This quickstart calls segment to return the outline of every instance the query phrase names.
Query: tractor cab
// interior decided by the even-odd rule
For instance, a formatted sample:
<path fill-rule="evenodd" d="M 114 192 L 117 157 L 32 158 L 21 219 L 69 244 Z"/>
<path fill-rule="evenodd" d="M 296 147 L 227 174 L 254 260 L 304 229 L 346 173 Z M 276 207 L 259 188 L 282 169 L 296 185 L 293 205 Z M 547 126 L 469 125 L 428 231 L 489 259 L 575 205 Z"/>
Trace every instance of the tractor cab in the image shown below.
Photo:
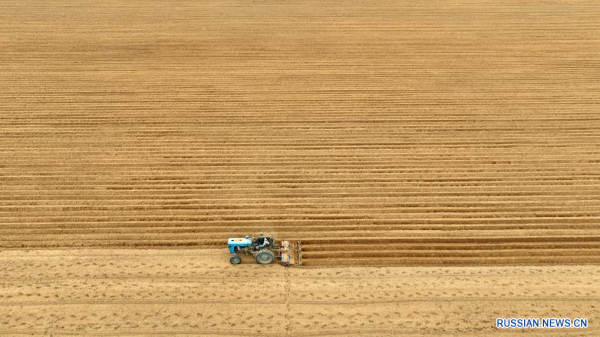
<path fill-rule="evenodd" d="M 261 248 L 270 246 L 274 244 L 274 238 L 272 237 L 268 237 L 263 235 L 259 235 L 259 237 L 255 238 L 254 241 L 257 247 Z"/>

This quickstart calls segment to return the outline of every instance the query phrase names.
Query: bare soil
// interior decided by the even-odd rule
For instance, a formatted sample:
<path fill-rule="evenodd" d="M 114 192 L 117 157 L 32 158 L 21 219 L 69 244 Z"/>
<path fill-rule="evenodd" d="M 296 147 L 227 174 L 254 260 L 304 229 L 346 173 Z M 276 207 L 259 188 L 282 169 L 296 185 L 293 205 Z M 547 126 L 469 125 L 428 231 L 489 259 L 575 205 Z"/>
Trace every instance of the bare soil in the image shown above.
<path fill-rule="evenodd" d="M 2 251 L 0 258 L 0 335 L 117 335 L 121 336 L 178 335 L 227 336 L 239 335 L 288 336 L 384 336 L 471 335 L 477 336 L 530 334 L 540 336 L 597 336 L 600 304 L 600 266 L 386 267 L 320 267 L 288 268 L 277 265 L 260 266 L 254 263 L 231 266 L 226 250 L 154 250 L 80 249 L 64 250 Z M 588 329 L 495 329 L 495 319 L 505 317 L 587 317 L 590 323 Z"/>
<path fill-rule="evenodd" d="M 600 7 L 593 1 L 500 2 L 438 1 L 417 4 L 411 1 L 342 1 L 191 1 L 163 2 L 103 0 L 94 2 L 6 0 L 0 11 L 0 248 L 143 247 L 222 247 L 226 237 L 267 232 L 281 238 L 305 240 L 307 265 L 520 264 L 600 263 L 600 77 Z"/>
<path fill-rule="evenodd" d="M 591 326 L 586 331 L 526 331 L 541 336 L 567 334 L 597 336 L 600 242 L 600 11 L 597 1 L 384 1 L 98 0 L 2 0 L 0 4 L 0 285 L 0 334 L 5 335 L 235 335 L 299 336 L 521 334 L 517 331 L 496 331 L 493 325 L 497 317 L 589 317 Z M 282 239 L 303 240 L 305 269 L 287 269 L 277 266 L 229 266 L 225 246 L 227 237 L 255 234 L 261 230 Z"/>

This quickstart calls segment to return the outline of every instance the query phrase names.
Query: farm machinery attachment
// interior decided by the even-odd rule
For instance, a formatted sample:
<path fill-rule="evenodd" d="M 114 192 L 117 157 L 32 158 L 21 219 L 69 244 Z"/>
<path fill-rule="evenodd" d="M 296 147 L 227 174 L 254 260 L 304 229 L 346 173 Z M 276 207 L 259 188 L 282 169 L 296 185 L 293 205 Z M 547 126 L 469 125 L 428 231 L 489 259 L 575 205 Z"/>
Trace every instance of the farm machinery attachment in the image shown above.
<path fill-rule="evenodd" d="M 230 263 L 236 265 L 242 262 L 241 254 L 249 255 L 253 255 L 258 264 L 272 264 L 277 258 L 282 265 L 302 265 L 302 260 L 301 241 L 289 241 L 285 240 L 281 241 L 277 244 L 274 237 L 269 235 L 265 235 L 261 232 L 257 237 L 251 237 L 247 235 L 243 238 L 229 238 L 228 243 L 229 251 L 232 255 L 230 258 Z"/>

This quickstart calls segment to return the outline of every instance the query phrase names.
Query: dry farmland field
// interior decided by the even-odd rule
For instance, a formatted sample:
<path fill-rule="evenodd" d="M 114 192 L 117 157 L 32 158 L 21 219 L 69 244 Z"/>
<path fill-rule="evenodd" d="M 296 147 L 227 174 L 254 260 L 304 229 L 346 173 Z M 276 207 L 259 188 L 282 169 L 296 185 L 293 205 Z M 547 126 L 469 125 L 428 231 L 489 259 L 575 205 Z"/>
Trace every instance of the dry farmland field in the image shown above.
<path fill-rule="evenodd" d="M 2 0 L 0 10 L 0 334 L 209 335 L 257 334 L 264 335 L 421 335 L 520 333 L 494 329 L 495 317 L 589 317 L 591 328 L 574 332 L 579 335 L 599 336 L 600 276 L 600 9 L 597 1 L 378 1 L 80 0 Z M 304 268 L 229 266 L 225 238 L 261 232 L 304 242 Z M 530 331 L 541 336 L 562 332 Z M 269 304 L 258 311 L 256 301 Z"/>
<path fill-rule="evenodd" d="M 251 335 L 275 337 L 288 336 L 439 336 L 454 335 L 487 336 L 496 332 L 503 336 L 523 336 L 522 329 L 495 330 L 495 317 L 588 317 L 589 329 L 527 330 L 531 335 L 542 336 L 598 336 L 600 316 L 600 268 L 596 266 L 502 266 L 444 267 L 329 267 L 285 268 L 278 265 L 258 266 L 254 264 L 230 265 L 221 251 L 212 249 L 167 250 L 79 249 L 66 250 L 5 251 L 0 256 L 0 335 L 33 335 L 72 336 L 91 335 L 114 336 L 246 336 Z"/>

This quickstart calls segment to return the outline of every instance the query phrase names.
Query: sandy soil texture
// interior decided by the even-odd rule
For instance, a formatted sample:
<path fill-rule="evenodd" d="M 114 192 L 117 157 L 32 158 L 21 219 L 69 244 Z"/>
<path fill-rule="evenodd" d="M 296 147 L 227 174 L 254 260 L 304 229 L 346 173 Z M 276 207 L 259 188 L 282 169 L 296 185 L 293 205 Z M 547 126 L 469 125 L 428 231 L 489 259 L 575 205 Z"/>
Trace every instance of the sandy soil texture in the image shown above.
<path fill-rule="evenodd" d="M 235 335 L 290 336 L 348 336 L 359 335 L 382 336 L 470 335 L 475 336 L 503 335 L 523 335 L 523 329 L 497 330 L 495 324 L 496 317 L 587 317 L 590 323 L 588 329 L 535 330 L 525 329 L 528 334 L 539 336 L 597 336 L 600 304 L 600 266 L 442 267 L 324 267 L 286 268 L 278 265 L 260 266 L 255 264 L 229 265 L 227 252 L 223 250 L 97 250 L 64 250 L 2 251 L 0 258 L 0 335 L 68 335 L 171 336 L 182 335 L 231 336 Z"/>
<path fill-rule="evenodd" d="M 0 5 L 0 335 L 105 336 L 339 336 L 522 335 L 522 330 L 495 330 L 496 317 L 583 317 L 591 320 L 588 330 L 526 330 L 528 334 L 543 336 L 598 336 L 600 297 L 600 7 L 597 1 L 482 1 L 160 0 L 1 0 Z M 287 269 L 280 266 L 228 265 L 225 238 L 260 232 L 303 241 L 305 267 Z"/>
<path fill-rule="evenodd" d="M 222 246 L 225 237 L 265 231 L 281 238 L 306 240 L 306 264 L 459 264 L 600 263 L 600 53 L 600 8 L 596 1 L 427 1 L 185 1 L 110 0 L 92 1 L 5 0 L 0 6 L 0 248 L 84 247 Z"/>

